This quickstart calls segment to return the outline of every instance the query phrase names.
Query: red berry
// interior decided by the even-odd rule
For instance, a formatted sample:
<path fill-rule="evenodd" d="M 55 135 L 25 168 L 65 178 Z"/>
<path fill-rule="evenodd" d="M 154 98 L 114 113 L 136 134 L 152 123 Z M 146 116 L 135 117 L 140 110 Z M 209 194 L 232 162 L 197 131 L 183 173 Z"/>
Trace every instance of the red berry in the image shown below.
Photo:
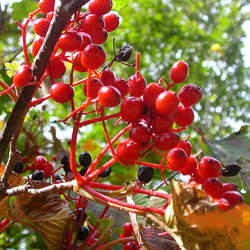
<path fill-rule="evenodd" d="M 127 165 L 133 165 L 140 157 L 140 149 L 138 143 L 135 142 L 131 139 L 125 139 L 118 144 L 116 148 L 117 156 L 120 162 Z"/>
<path fill-rule="evenodd" d="M 41 18 L 37 19 L 34 23 L 34 29 L 35 33 L 42 37 L 45 37 L 50 24 L 50 21 L 48 19 L 44 18 Z"/>
<path fill-rule="evenodd" d="M 48 66 L 48 72 L 50 76 L 52 79 L 56 79 L 61 78 L 64 74 L 66 70 L 66 67 L 64 63 L 61 59 L 57 58 L 55 58 L 51 60 Z"/>
<path fill-rule="evenodd" d="M 110 69 L 106 69 L 102 71 L 101 72 L 101 79 L 104 85 L 112 85 L 115 81 L 115 74 Z"/>
<path fill-rule="evenodd" d="M 175 147 L 178 143 L 180 139 L 179 140 L 179 135 L 173 132 L 165 132 L 155 138 L 155 146 L 159 149 L 165 151 L 169 150 Z"/>
<path fill-rule="evenodd" d="M 39 7 L 42 13 L 47 14 L 49 12 L 53 11 L 54 8 L 55 0 L 40 0 L 39 3 Z"/>
<path fill-rule="evenodd" d="M 223 183 L 223 192 L 230 191 L 237 191 L 238 188 L 236 184 L 234 183 Z"/>
<path fill-rule="evenodd" d="M 110 13 L 104 16 L 105 29 L 108 32 L 110 32 L 116 29 L 119 25 L 119 17 L 116 13 L 112 12 L 113 13 Z"/>
<path fill-rule="evenodd" d="M 73 98 L 74 94 L 74 88 L 73 90 L 72 86 L 62 82 L 58 82 L 58 83 L 53 84 L 50 89 L 50 94 L 52 99 L 59 103 L 65 103 L 69 101 Z"/>
<path fill-rule="evenodd" d="M 131 222 L 128 222 L 124 224 L 123 227 L 123 233 L 124 231 L 123 235 L 124 237 L 128 237 L 132 235 L 133 231 L 133 227 Z"/>
<path fill-rule="evenodd" d="M 47 178 L 51 176 L 53 172 L 53 165 L 49 162 L 47 162 L 44 166 L 44 170 L 43 168 L 44 172 L 44 177 Z"/>
<path fill-rule="evenodd" d="M 102 81 L 98 79 L 94 78 L 87 80 L 86 84 L 84 86 L 84 92 L 86 97 L 93 99 L 97 97 L 98 93 L 98 92 L 103 85 Z"/>
<path fill-rule="evenodd" d="M 218 202 L 218 208 L 225 211 L 229 210 L 232 206 L 230 204 L 226 199 L 220 199 L 216 201 Z"/>
<path fill-rule="evenodd" d="M 224 192 L 221 197 L 222 198 L 226 200 L 230 203 L 231 206 L 235 206 L 240 204 L 244 202 L 244 198 L 243 197 L 239 192 L 235 191 L 226 191 L 228 192 Z"/>
<path fill-rule="evenodd" d="M 47 18 L 50 22 L 52 20 L 54 15 L 53 11 L 49 12 L 48 12 L 46 16 L 46 20 Z"/>
<path fill-rule="evenodd" d="M 183 127 L 185 127 L 189 125 L 193 122 L 194 118 L 194 114 L 192 109 L 189 107 L 185 107 L 185 106 L 180 104 L 177 109 L 175 116 L 175 123 L 180 126 Z"/>
<path fill-rule="evenodd" d="M 122 120 L 123 120 L 130 123 L 130 122 L 134 122 L 140 119 L 142 115 L 143 111 L 143 103 L 141 99 L 134 97 L 128 97 L 122 102 L 120 111 Z"/>
<path fill-rule="evenodd" d="M 82 36 L 77 32 L 73 30 L 70 30 L 61 35 L 58 41 L 59 46 L 62 50 L 67 51 L 71 51 L 78 50 L 82 45 Z"/>
<path fill-rule="evenodd" d="M 98 15 L 89 13 L 91 14 L 87 14 L 82 20 L 82 24 L 81 27 L 85 33 L 86 32 L 89 33 L 93 32 L 100 31 L 104 28 L 104 22 L 102 17 Z"/>
<path fill-rule="evenodd" d="M 121 95 L 119 91 L 119 90 L 114 87 L 110 86 L 104 86 L 102 87 L 101 87 L 98 93 L 99 103 L 105 107 L 112 107 L 116 106 L 120 103 Z"/>
<path fill-rule="evenodd" d="M 88 34 L 84 32 L 79 32 L 78 34 L 81 38 L 82 39 L 82 43 L 80 48 L 77 49 L 81 51 L 84 50 L 87 46 L 87 45 L 91 44 L 92 40 L 91 41 L 91 36 Z"/>
<path fill-rule="evenodd" d="M 28 85 L 32 78 L 32 72 L 31 68 L 27 65 L 21 65 L 15 73 L 13 77 L 13 84 L 17 87 L 23 87 L 27 85 Z"/>
<path fill-rule="evenodd" d="M 180 83 L 186 80 L 188 73 L 188 69 L 189 71 L 188 64 L 184 61 L 182 60 L 175 62 L 170 71 L 170 76 L 171 80 L 175 83 Z"/>
<path fill-rule="evenodd" d="M 168 168 L 174 171 L 178 171 L 179 170 L 184 166 L 186 162 L 188 157 L 187 156 L 184 150 L 180 148 L 174 148 L 170 150 L 167 156 L 167 162 Z"/>
<path fill-rule="evenodd" d="M 164 91 L 156 98 L 155 105 L 156 110 L 159 114 L 163 115 L 167 115 L 177 110 L 179 102 L 178 98 L 175 92 L 169 91 Z"/>
<path fill-rule="evenodd" d="M 43 43 L 44 40 L 45 39 L 39 36 L 37 36 L 34 41 L 32 45 L 32 55 L 35 57 L 37 54 L 39 50 Z"/>
<path fill-rule="evenodd" d="M 196 169 L 198 165 L 197 159 L 194 156 L 190 155 L 185 164 L 180 170 L 181 173 L 185 175 L 190 175 L 196 173 Z"/>
<path fill-rule="evenodd" d="M 122 78 L 116 78 L 114 82 L 111 85 L 117 88 L 120 92 L 122 97 L 123 97 L 128 94 L 129 88 L 127 82 Z"/>
<path fill-rule="evenodd" d="M 144 90 L 146 86 L 146 79 L 142 77 L 142 76 L 139 72 L 137 75 L 133 75 L 129 77 L 127 81 L 129 88 L 129 92 L 131 96 L 140 97 L 143 93 Z"/>
<path fill-rule="evenodd" d="M 221 166 L 220 162 L 216 159 L 212 157 L 204 156 L 200 161 L 197 169 L 198 173 L 199 174 L 201 178 L 206 179 L 210 177 L 220 177 L 221 173 Z"/>
<path fill-rule="evenodd" d="M 134 125 L 133 126 L 130 131 L 129 137 L 134 141 L 138 143 L 141 149 L 145 148 L 149 143 L 150 141 L 151 134 L 150 130 L 145 123 L 138 123 Z"/>
<path fill-rule="evenodd" d="M 181 89 L 178 96 L 181 103 L 185 106 L 191 106 L 197 103 L 201 100 L 202 96 L 202 91 L 200 87 L 194 84 L 187 84 Z"/>
<path fill-rule="evenodd" d="M 72 56 L 72 62 L 74 65 L 74 70 L 81 72 L 87 72 L 87 68 L 83 66 L 82 66 L 81 62 L 81 58 L 82 52 L 78 51 L 77 51 L 73 53 Z"/>
<path fill-rule="evenodd" d="M 89 10 L 90 12 L 101 16 L 102 15 L 106 14 L 107 13 L 112 9 L 112 4 L 113 6 L 112 0 L 93 0 L 89 2 Z"/>
<path fill-rule="evenodd" d="M 105 52 L 101 46 L 93 44 L 89 44 L 83 51 L 81 58 L 82 65 L 87 68 L 94 70 L 102 66 L 104 63 L 106 59 L 106 55 Z"/>
<path fill-rule="evenodd" d="M 173 123 L 173 121 L 167 116 L 157 116 L 152 119 L 152 132 L 156 134 L 157 135 L 161 134 L 168 131 L 172 129 Z"/>
<path fill-rule="evenodd" d="M 145 88 L 143 92 L 143 98 L 144 102 L 147 107 L 153 108 L 155 107 L 155 103 L 156 99 L 159 95 L 161 93 L 164 91 L 164 88 L 160 85 L 156 83 L 149 83 Z"/>
<path fill-rule="evenodd" d="M 93 43 L 97 44 L 101 44 L 105 42 L 106 41 L 108 37 L 108 33 L 104 30 L 99 30 L 101 31 L 91 32 L 89 33 L 93 42 Z"/>
<path fill-rule="evenodd" d="M 215 198 L 220 198 L 223 192 L 223 186 L 222 182 L 218 179 L 213 177 L 211 177 L 207 179 L 203 182 L 203 190 L 212 197 Z"/>
<path fill-rule="evenodd" d="M 178 148 L 182 148 L 186 153 L 188 157 L 191 155 L 192 147 L 191 143 L 189 141 L 185 140 L 180 140 L 177 146 Z"/>
<path fill-rule="evenodd" d="M 40 155 L 36 156 L 36 157 L 34 161 L 33 166 L 36 170 L 44 170 L 44 168 L 47 162 L 47 160 L 44 156 Z"/>

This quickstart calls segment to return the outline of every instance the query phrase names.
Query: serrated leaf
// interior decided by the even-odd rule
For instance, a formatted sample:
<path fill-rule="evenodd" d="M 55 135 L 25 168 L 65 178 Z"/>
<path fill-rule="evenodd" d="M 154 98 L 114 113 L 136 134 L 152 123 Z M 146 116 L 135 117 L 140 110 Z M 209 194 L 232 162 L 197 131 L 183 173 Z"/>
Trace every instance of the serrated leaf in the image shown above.
<path fill-rule="evenodd" d="M 165 217 L 166 222 L 171 234 L 181 248 L 185 249 L 200 250 L 230 249 L 241 250 L 246 250 L 250 248 L 250 206 L 244 204 L 236 207 L 225 212 L 217 208 L 216 203 L 212 203 L 212 199 L 195 186 L 190 185 L 175 181 L 172 181 L 173 199 L 166 210 Z"/>
<path fill-rule="evenodd" d="M 19 63 L 16 61 L 14 61 L 10 63 L 5 63 L 6 71 L 6 73 L 10 78 L 13 77 L 14 73 L 18 70 L 19 66 Z"/>

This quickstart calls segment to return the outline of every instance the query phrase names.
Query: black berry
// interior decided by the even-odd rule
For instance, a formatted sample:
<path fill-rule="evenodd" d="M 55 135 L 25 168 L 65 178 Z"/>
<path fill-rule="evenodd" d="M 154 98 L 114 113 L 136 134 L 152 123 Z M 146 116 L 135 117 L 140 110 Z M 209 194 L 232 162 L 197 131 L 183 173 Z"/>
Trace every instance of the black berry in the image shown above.
<path fill-rule="evenodd" d="M 138 180 L 144 183 L 148 183 L 152 180 L 154 172 L 153 168 L 148 167 L 144 166 L 141 166 L 138 170 Z"/>
<path fill-rule="evenodd" d="M 42 170 L 39 170 L 35 171 L 32 175 L 32 180 L 37 180 L 42 181 L 44 178 L 44 171 Z"/>
<path fill-rule="evenodd" d="M 81 226 L 79 229 L 78 238 L 79 240 L 84 241 L 89 235 L 89 228 L 85 226 Z"/>
<path fill-rule="evenodd" d="M 98 176 L 104 178 L 109 176 L 110 175 L 112 171 L 111 167 L 110 167 L 106 169 Z"/>
<path fill-rule="evenodd" d="M 77 223 L 81 222 L 81 223 L 85 221 L 87 217 L 87 215 L 83 209 L 84 208 L 78 208 L 76 211 L 76 217 L 77 215 L 76 220 Z"/>
<path fill-rule="evenodd" d="M 92 162 L 92 160 L 91 156 L 89 152 L 82 152 L 79 157 L 79 163 L 84 167 L 88 167 Z"/>
<path fill-rule="evenodd" d="M 235 176 L 236 175 L 240 172 L 241 168 L 239 165 L 235 164 L 230 164 L 226 166 L 222 169 L 222 175 L 227 177 L 231 176 Z"/>
<path fill-rule="evenodd" d="M 126 44 L 128 45 L 123 46 L 119 51 L 116 57 L 116 60 L 125 62 L 129 60 L 132 54 L 133 48 L 130 44 Z"/>
<path fill-rule="evenodd" d="M 55 179 L 61 181 L 62 181 L 62 179 L 60 175 L 59 174 L 55 174 Z"/>
<path fill-rule="evenodd" d="M 16 162 L 16 165 L 15 163 L 13 171 L 18 174 L 21 174 L 23 170 L 23 163 L 21 162 Z"/>
<path fill-rule="evenodd" d="M 63 168 L 66 174 L 71 171 L 70 167 L 69 158 L 67 155 L 64 155 L 61 159 L 61 163 L 63 166 Z"/>

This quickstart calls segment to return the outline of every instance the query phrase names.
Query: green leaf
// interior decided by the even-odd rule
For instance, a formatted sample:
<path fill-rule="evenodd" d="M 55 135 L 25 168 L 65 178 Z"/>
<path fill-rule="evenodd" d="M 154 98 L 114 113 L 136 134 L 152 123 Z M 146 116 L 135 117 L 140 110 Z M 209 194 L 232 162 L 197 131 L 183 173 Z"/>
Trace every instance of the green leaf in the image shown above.
<path fill-rule="evenodd" d="M 6 72 L 7 74 L 10 78 L 13 77 L 14 73 L 18 70 L 19 66 L 19 63 L 16 61 L 11 62 L 13 63 L 5 63 L 5 66 L 7 70 Z"/>

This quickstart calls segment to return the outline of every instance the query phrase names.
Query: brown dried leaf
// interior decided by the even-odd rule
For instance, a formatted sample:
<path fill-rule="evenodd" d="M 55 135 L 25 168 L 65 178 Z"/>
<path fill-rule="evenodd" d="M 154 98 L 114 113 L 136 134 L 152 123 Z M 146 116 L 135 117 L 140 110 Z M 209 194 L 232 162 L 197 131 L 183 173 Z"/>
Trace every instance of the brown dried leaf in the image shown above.
<path fill-rule="evenodd" d="M 216 204 L 212 202 L 211 198 L 206 195 L 206 194 L 196 187 L 176 181 L 172 181 L 172 187 L 173 199 L 166 211 L 165 216 L 166 222 L 171 234 L 182 249 L 203 250 L 219 250 L 224 249 L 231 250 L 245 250 L 250 249 L 250 207 L 245 204 L 236 207 L 226 212 L 218 209 Z"/>

